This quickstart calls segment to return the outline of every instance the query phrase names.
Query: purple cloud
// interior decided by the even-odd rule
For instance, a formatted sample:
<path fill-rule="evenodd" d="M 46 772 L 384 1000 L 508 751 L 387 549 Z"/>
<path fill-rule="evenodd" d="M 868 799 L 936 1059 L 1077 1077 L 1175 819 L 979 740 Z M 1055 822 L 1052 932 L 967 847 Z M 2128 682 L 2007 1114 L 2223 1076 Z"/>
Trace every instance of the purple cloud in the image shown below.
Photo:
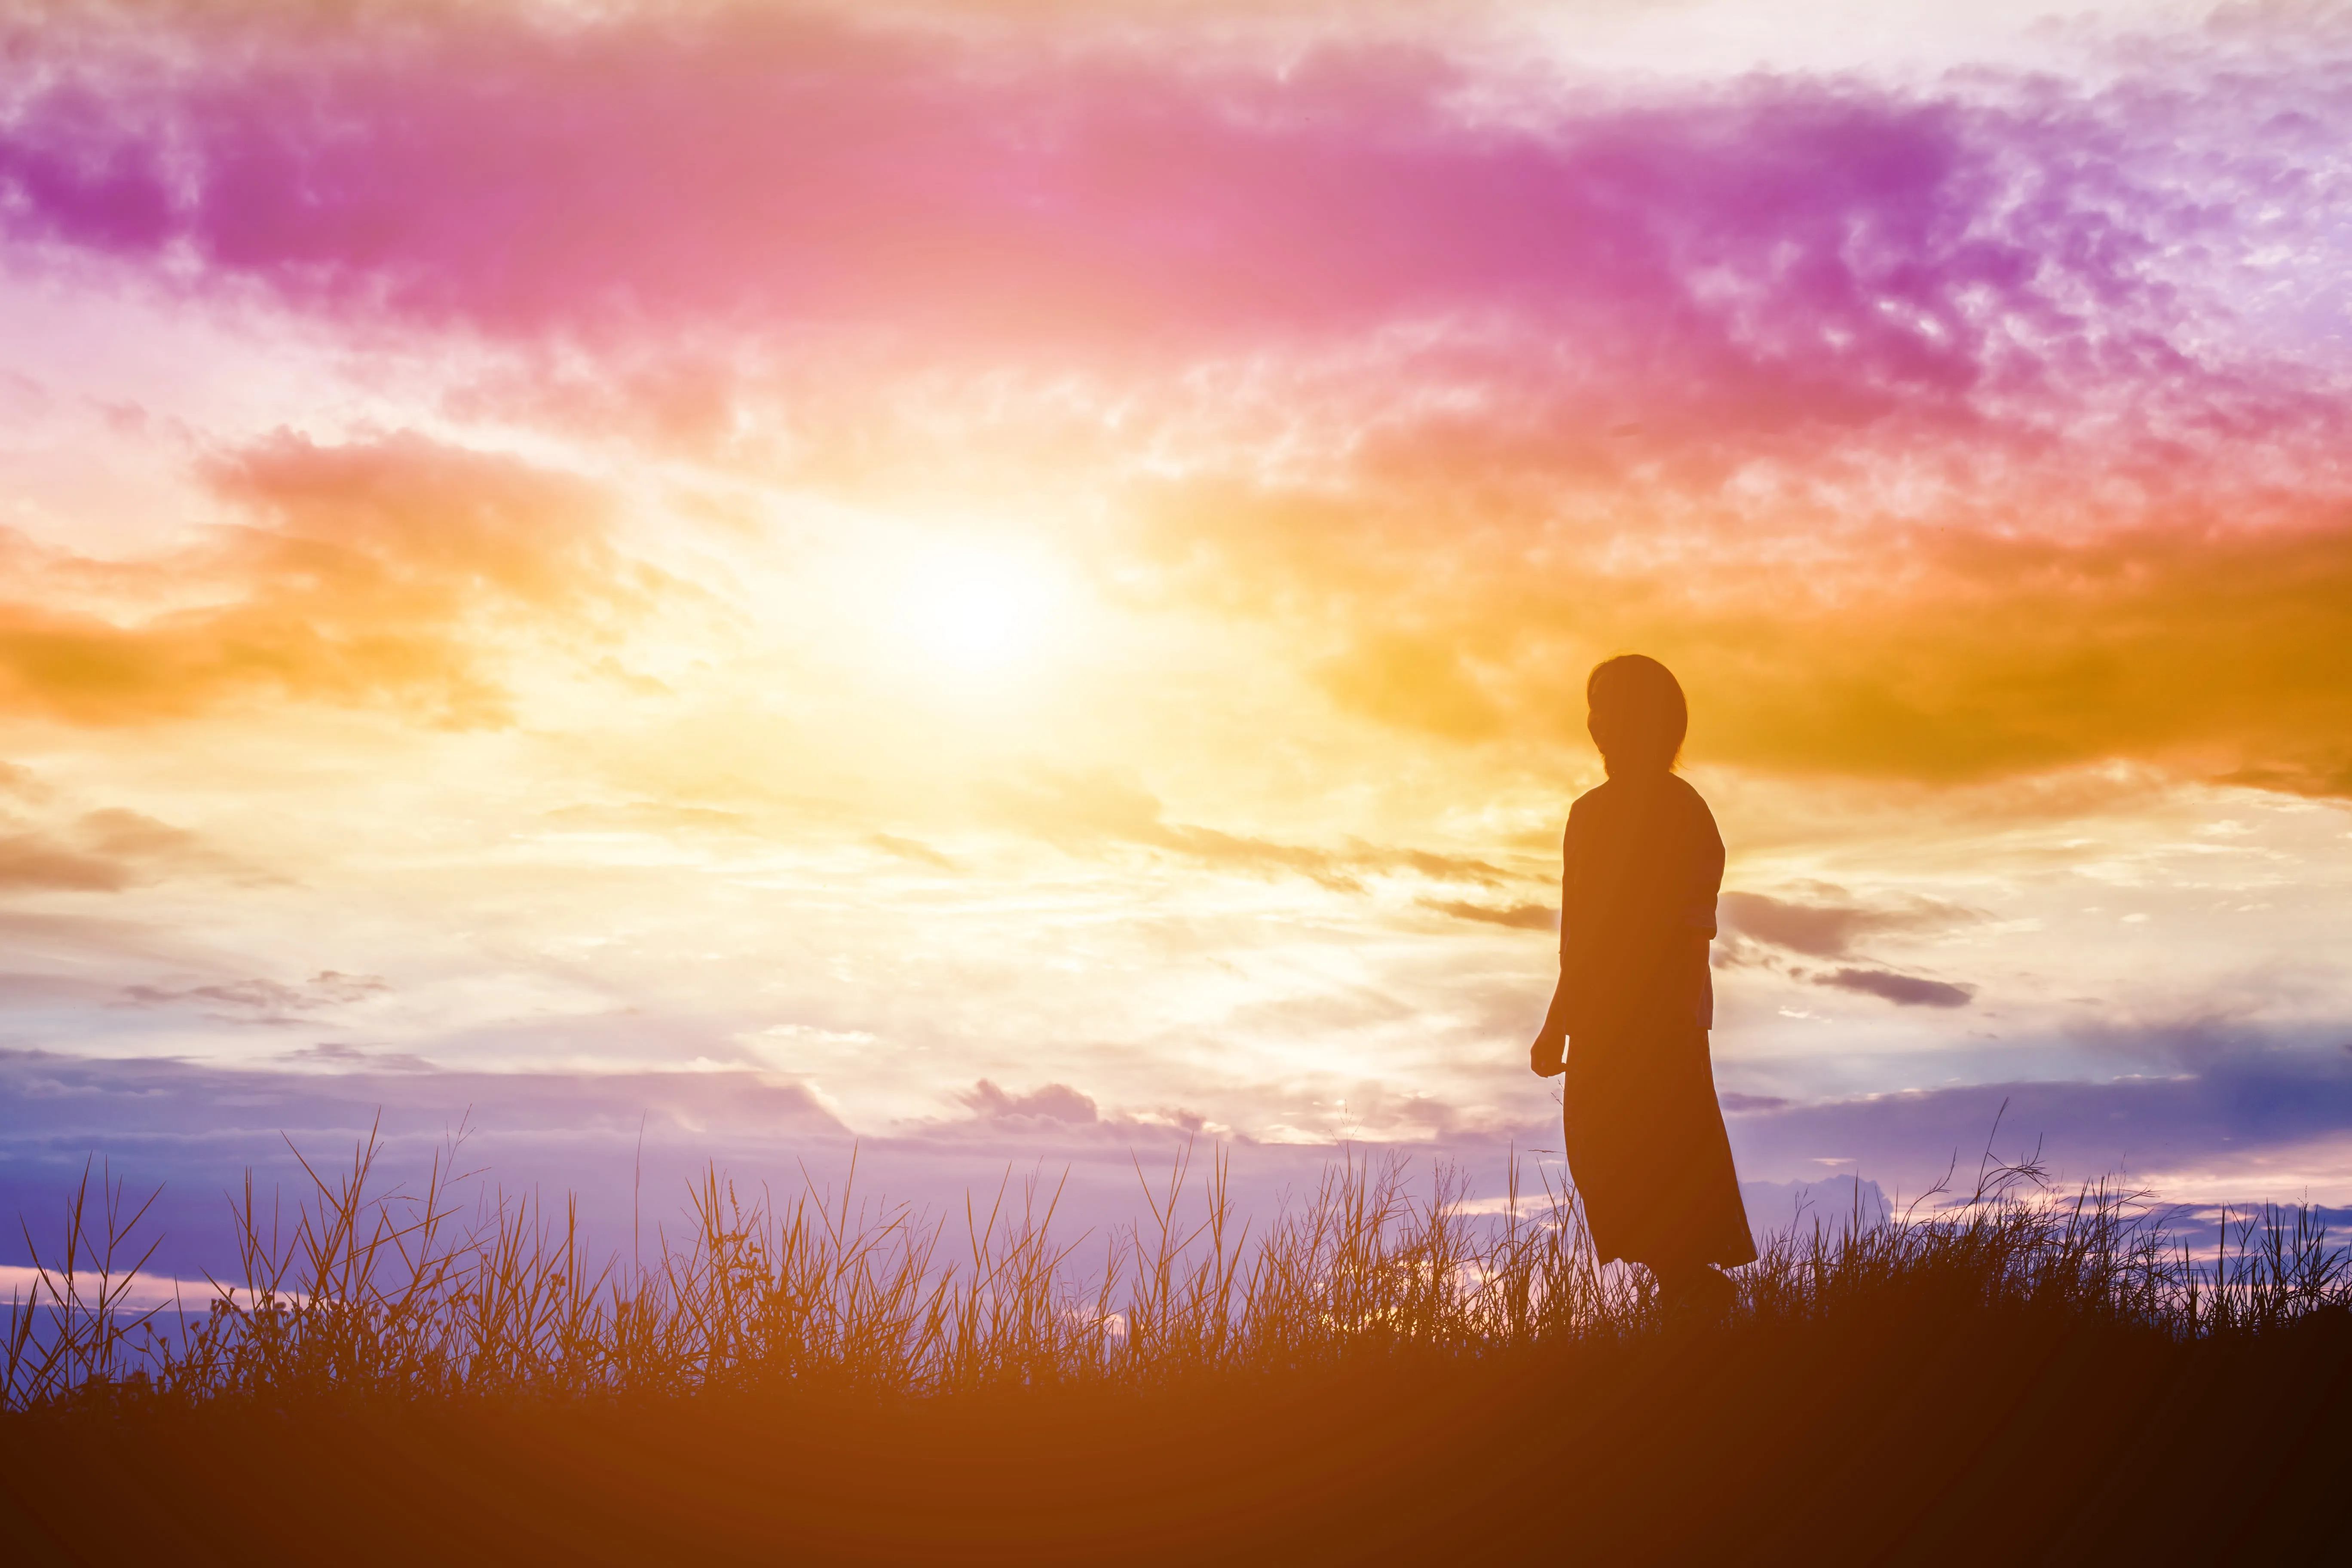
<path fill-rule="evenodd" d="M 1934 900 L 1919 900 L 1883 907 L 1853 902 L 1839 889 L 1819 887 L 1821 897 L 1811 901 L 1777 898 L 1736 890 L 1721 893 L 1717 907 L 1724 927 L 1737 934 L 1815 958 L 1846 957 L 1856 942 L 1872 935 L 1930 930 L 1975 919 L 1972 911 Z"/>
<path fill-rule="evenodd" d="M 960 1097 L 978 1115 L 992 1119 L 1023 1118 L 1070 1124 L 1092 1124 L 1099 1120 L 1096 1100 L 1066 1084 L 1049 1083 L 1026 1094 L 1010 1094 L 989 1079 L 979 1079 L 972 1090 Z"/>
<path fill-rule="evenodd" d="M 1936 981 L 1885 969 L 1849 967 L 1812 977 L 1817 984 L 1877 996 L 1900 1005 L 1948 1008 L 1965 1006 L 1975 995 L 1974 986 Z"/>
<path fill-rule="evenodd" d="M 2231 183 L 2275 186 L 2326 129 L 2308 115 L 2242 116 L 2231 161 L 2183 185 L 2178 122 L 2193 110 L 2145 79 L 2099 98 L 1992 78 L 1925 97 L 1841 79 L 1773 79 L 1633 96 L 1475 68 L 1437 47 L 1318 48 L 1277 64 L 1191 47 L 1043 49 L 740 8 L 552 27 L 508 14 L 335 37 L 257 23 L 163 67 L 54 23 L 23 35 L 29 81 L 0 132 L 0 213 L 10 235 L 154 267 L 181 256 L 205 279 L 260 285 L 300 307 L 531 339 L 660 338 L 689 326 L 881 333 L 919 353 L 1180 354 L 1359 334 L 1391 322 L 1447 323 L 1454 363 L 1487 380 L 1549 376 L 1586 418 L 1643 445 L 1865 427 L 1898 416 L 1921 429 L 2035 436 L 2032 408 L 2075 387 L 2138 387 L 2137 426 L 2174 398 L 2235 431 L 2335 419 L 2328 398 L 2215 363 L 2173 264 L 2237 265 L 2210 216 Z M 1511 117 L 1466 109 L 1481 92 L 1518 105 Z M 2283 79 L 2281 96 L 2326 101 Z"/>

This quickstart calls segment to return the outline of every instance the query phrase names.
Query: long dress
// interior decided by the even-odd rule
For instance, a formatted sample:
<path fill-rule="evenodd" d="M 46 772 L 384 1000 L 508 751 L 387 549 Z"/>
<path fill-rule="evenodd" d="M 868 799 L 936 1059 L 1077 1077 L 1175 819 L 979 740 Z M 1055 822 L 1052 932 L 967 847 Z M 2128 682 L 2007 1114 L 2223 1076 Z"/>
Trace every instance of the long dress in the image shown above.
<path fill-rule="evenodd" d="M 1570 1038 L 1562 1095 L 1566 1154 L 1600 1259 L 1734 1266 L 1757 1258 L 1715 1089 L 1708 1047 L 1713 1001 L 1708 953 L 1724 864 L 1724 847 L 1708 806 L 1685 781 L 1662 769 L 1613 778 L 1575 801 L 1564 834 L 1559 983 L 1549 1026 L 1563 1026 Z"/>

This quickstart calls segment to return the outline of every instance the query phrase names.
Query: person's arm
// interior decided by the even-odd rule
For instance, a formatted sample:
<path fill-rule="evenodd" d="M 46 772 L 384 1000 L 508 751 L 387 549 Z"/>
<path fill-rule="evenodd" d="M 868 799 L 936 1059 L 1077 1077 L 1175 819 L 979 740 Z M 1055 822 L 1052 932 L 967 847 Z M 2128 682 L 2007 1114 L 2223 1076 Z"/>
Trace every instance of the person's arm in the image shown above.
<path fill-rule="evenodd" d="M 1563 836 L 1563 869 L 1560 910 L 1560 974 L 1540 1030 L 1530 1048 L 1530 1068 L 1537 1075 L 1549 1078 L 1565 1073 L 1565 1054 L 1569 1041 L 1568 1018 L 1570 987 L 1568 962 L 1571 934 L 1570 889 L 1571 859 L 1575 839 L 1572 812 L 1570 825 Z"/>
<path fill-rule="evenodd" d="M 1546 1078 L 1559 1076 L 1565 1072 L 1565 1055 L 1569 1038 L 1565 1019 L 1568 1005 L 1569 980 L 1564 971 L 1556 988 L 1543 1025 L 1530 1049 L 1530 1068 L 1538 1075 Z"/>
<path fill-rule="evenodd" d="M 1691 878 L 1678 912 L 1678 940 L 1686 945 L 1696 974 L 1693 1011 L 1694 1020 L 1702 1029 L 1712 1027 L 1713 1000 L 1710 944 L 1717 933 L 1717 906 L 1727 854 L 1712 814 L 1701 799 L 1698 803 L 1697 843 L 1691 868 Z"/>

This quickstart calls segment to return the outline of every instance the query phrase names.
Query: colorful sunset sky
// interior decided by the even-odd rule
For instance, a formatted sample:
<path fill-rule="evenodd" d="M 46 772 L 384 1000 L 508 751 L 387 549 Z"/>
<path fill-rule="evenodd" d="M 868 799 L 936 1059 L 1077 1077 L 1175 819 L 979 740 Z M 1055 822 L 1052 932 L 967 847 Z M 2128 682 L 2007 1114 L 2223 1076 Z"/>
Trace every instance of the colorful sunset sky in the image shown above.
<path fill-rule="evenodd" d="M 37 1204 L 86 1159 L 211 1205 L 244 1165 L 349 1145 L 377 1114 L 405 1158 L 462 1121 L 503 1183 L 574 1185 L 616 1214 L 647 1163 L 838 1176 L 854 1142 L 879 1183 L 940 1194 L 1030 1171 L 1122 1190 L 1188 1137 L 1270 1183 L 1355 1147 L 1459 1161 L 1491 1194 L 1508 1150 L 1557 1166 L 1557 1091 L 1525 1066 L 1551 983 L 1560 822 L 1601 769 L 1582 730 L 1585 670 L 1632 649 L 1676 669 L 1695 713 L 1685 764 L 1728 842 L 1714 1059 L 1743 1176 L 1784 1184 L 1855 1173 L 1908 1194 L 1997 1143 L 2188 1202 L 2352 1199 L 2352 17 L 2342 6 L 1597 0 L 1518 5 L 30 4 L 0 23 L 0 1197 Z"/>

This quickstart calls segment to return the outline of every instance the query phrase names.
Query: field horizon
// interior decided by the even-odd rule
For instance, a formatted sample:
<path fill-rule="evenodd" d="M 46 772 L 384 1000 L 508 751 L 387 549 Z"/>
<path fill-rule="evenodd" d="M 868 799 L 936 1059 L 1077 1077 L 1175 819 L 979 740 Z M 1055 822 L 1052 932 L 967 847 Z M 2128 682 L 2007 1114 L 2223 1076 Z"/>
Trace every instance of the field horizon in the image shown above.
<path fill-rule="evenodd" d="M 135 1194 L 87 1184 L 43 1312 L 11 1311 L 0 1468 L 18 1541 L 69 1562 L 331 1551 L 339 1561 L 842 1562 L 1448 1561 L 1470 1552 L 1509 1562 L 1890 1561 L 2154 1562 L 2333 1539 L 2327 1479 L 2352 1447 L 2337 1412 L 2352 1386 L 2352 1255 L 2305 1208 L 2251 1214 L 2208 1256 L 2179 1245 L 2129 1193 L 2053 1187 L 2038 1166 L 1985 1162 L 1968 1188 L 1867 1224 L 1858 1210 L 1773 1242 L 1722 1316 L 1664 1310 L 1643 1269 L 1595 1264 L 1572 1194 L 1541 1191 L 1479 1214 L 1442 1170 L 1413 1184 L 1396 1157 L 1338 1162 L 1310 1201 L 1273 1217 L 1232 1212 L 1222 1153 L 1144 1179 L 1145 1213 L 1091 1265 L 1055 1233 L 1051 1188 L 977 1194 L 961 1235 L 845 1191 L 778 1203 L 709 1173 L 679 1237 L 635 1270 L 592 1259 L 559 1213 L 525 1202 L 467 1226 L 439 1167 L 424 1189 L 373 1192 L 367 1143 L 290 1209 L 247 1194 L 245 1269 L 202 1318 L 159 1321 L 120 1293 L 139 1252 Z"/>

